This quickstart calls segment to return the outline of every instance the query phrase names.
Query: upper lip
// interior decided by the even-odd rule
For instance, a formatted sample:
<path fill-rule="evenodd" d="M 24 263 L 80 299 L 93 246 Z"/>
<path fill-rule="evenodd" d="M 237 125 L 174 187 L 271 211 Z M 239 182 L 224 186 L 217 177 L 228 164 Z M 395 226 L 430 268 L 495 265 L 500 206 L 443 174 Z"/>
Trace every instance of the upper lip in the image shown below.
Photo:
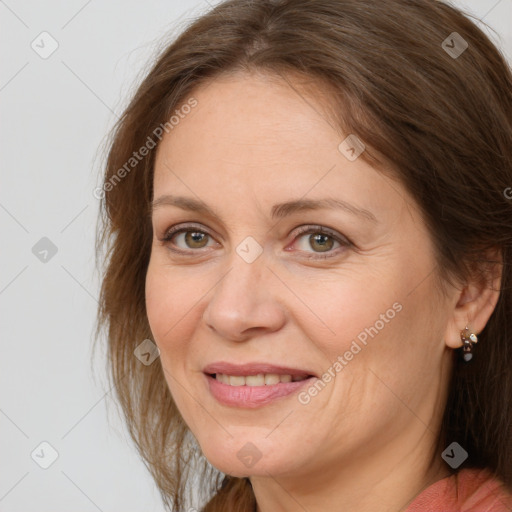
<path fill-rule="evenodd" d="M 215 362 L 204 367 L 203 372 L 207 374 L 216 374 L 218 373 L 233 376 L 248 376 L 260 374 L 269 374 L 288 375 L 300 377 L 307 376 L 314 376 L 314 374 L 306 370 L 268 363 L 260 363 L 256 362 L 241 364 L 235 364 L 227 362 Z"/>

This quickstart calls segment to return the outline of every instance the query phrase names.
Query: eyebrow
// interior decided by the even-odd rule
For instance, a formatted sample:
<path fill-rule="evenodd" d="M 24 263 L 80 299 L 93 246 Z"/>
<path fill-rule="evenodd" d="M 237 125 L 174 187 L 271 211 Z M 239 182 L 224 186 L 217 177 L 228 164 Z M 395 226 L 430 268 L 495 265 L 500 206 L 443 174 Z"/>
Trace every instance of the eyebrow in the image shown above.
<path fill-rule="evenodd" d="M 320 199 L 298 199 L 276 204 L 271 208 L 271 219 L 280 219 L 300 211 L 304 211 L 322 209 L 340 209 L 362 218 L 373 222 L 377 222 L 375 215 L 371 212 L 365 209 L 359 208 L 344 201 L 336 198 L 324 198 Z M 152 206 L 152 211 L 163 206 L 174 206 L 185 210 L 192 211 L 202 214 L 220 219 L 220 215 L 214 210 L 202 201 L 191 197 L 167 195 L 162 195 L 153 201 Z"/>

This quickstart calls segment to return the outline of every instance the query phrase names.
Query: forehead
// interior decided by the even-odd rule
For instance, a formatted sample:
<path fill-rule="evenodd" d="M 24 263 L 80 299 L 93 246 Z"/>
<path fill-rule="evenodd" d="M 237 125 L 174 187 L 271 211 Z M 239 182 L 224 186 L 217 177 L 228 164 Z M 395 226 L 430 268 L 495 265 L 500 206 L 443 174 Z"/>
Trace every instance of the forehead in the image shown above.
<path fill-rule="evenodd" d="M 269 77 L 265 75 L 239 73 L 235 75 L 222 76 L 196 89 L 193 93 L 198 105 L 187 115 L 165 137 L 162 145 L 176 149 L 184 143 L 188 144 L 193 140 L 197 148 L 217 154 L 220 146 L 227 159 L 243 160 L 254 156 L 259 161 L 273 156 L 290 157 L 298 152 L 306 155 L 310 146 L 321 143 L 324 150 L 336 148 L 339 136 L 334 132 L 334 124 L 327 117 L 325 106 L 314 96 L 298 84 L 290 85 L 277 77 Z"/>
<path fill-rule="evenodd" d="M 288 181 L 290 172 L 296 179 L 308 169 L 312 177 L 319 177 L 331 167 L 339 155 L 337 147 L 341 139 L 324 112 L 325 106 L 313 96 L 306 96 L 306 92 L 299 85 L 293 84 L 293 88 L 281 79 L 264 75 L 239 73 L 233 76 L 222 76 L 196 89 L 191 95 L 198 104 L 176 124 L 164 137 L 158 148 L 155 170 L 155 180 L 157 185 L 165 165 L 182 170 L 190 175 L 200 174 L 204 180 L 215 174 L 217 178 L 229 175 L 236 170 L 244 172 L 238 177 L 250 180 L 267 179 Z"/>
<path fill-rule="evenodd" d="M 398 207 L 396 197 L 387 197 L 383 185 L 383 176 L 361 158 L 350 162 L 337 148 L 348 134 L 342 135 L 327 113 L 328 97 L 313 84 L 289 83 L 274 76 L 241 74 L 222 76 L 196 89 L 191 95 L 198 103 L 164 136 L 158 148 L 155 166 L 154 187 L 156 197 L 162 194 L 176 194 L 199 197 L 207 203 L 226 204 L 232 202 L 240 203 L 240 207 L 250 208 L 252 203 L 266 210 L 273 204 L 306 196 L 309 200 L 329 196 L 352 201 L 354 205 L 364 208 L 364 202 L 380 209 Z"/>

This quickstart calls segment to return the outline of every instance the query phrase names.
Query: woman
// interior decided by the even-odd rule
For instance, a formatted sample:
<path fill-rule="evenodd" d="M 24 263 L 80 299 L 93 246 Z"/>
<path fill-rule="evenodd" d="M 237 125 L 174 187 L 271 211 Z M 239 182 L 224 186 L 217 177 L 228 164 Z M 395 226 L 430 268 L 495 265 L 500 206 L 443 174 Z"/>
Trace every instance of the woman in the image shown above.
<path fill-rule="evenodd" d="M 512 234 L 512 75 L 502 55 L 470 18 L 443 2 L 427 0 L 299 0 L 267 1 L 233 0 L 222 3 L 193 23 L 165 50 L 140 86 L 113 134 L 101 193 L 104 216 L 97 244 L 107 262 L 102 285 L 98 329 L 106 328 L 113 381 L 131 433 L 166 502 L 173 510 L 236 511 L 512 511 L 512 338 L 511 244 Z"/>

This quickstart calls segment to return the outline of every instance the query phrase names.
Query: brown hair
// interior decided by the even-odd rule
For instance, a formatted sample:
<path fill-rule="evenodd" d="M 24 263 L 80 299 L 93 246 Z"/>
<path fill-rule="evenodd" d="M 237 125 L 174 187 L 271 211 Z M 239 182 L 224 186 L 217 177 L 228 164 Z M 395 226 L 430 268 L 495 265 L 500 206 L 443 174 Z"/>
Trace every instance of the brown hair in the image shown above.
<path fill-rule="evenodd" d="M 152 337 L 145 309 L 145 279 L 152 243 L 150 208 L 156 148 L 136 161 L 130 158 L 146 143 L 198 86 L 225 72 L 257 70 L 276 75 L 300 74 L 325 85 L 339 132 L 356 134 L 367 146 L 361 157 L 379 169 L 391 168 L 420 207 L 437 250 L 438 276 L 463 280 L 495 262 L 486 260 L 487 249 L 499 249 L 503 259 L 500 299 L 480 336 L 473 361 L 466 365 L 454 356 L 454 370 L 440 436 L 450 442 L 457 441 L 470 454 L 464 467 L 487 467 L 512 487 L 512 269 L 512 201 L 506 192 L 512 185 L 512 75 L 503 56 L 470 16 L 440 1 L 428 0 L 227 0 L 196 20 L 161 53 L 113 131 L 105 170 L 97 244 L 98 260 L 107 262 L 102 279 L 97 335 L 106 330 L 111 377 L 131 434 L 167 505 L 185 511 L 192 475 L 201 477 L 200 500 L 214 495 L 204 511 L 254 510 L 255 498 L 248 478 L 226 478 L 202 457 L 171 396 L 160 364 L 142 365 L 132 353 L 142 340 Z M 450 55 L 441 44 L 456 31 L 469 45 L 459 56 Z"/>

